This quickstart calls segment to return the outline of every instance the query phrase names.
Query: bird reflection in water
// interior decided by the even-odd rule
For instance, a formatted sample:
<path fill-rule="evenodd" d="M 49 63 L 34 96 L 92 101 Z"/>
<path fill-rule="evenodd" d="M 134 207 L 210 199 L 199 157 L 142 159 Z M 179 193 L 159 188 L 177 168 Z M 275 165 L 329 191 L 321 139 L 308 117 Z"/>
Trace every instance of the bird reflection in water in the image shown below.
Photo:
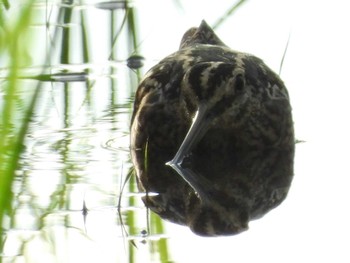
<path fill-rule="evenodd" d="M 136 93 L 131 128 L 131 148 L 132 160 L 135 166 L 139 190 L 146 193 L 143 199 L 145 205 L 164 219 L 180 224 L 189 226 L 194 233 L 204 236 L 234 235 L 248 229 L 248 221 L 259 218 L 278 205 L 286 198 L 293 176 L 294 142 L 293 124 L 288 93 L 281 79 L 258 58 L 251 55 L 231 50 L 218 38 L 204 20 L 199 27 L 190 29 L 184 34 L 179 50 L 165 58 L 149 70 L 139 85 Z"/>

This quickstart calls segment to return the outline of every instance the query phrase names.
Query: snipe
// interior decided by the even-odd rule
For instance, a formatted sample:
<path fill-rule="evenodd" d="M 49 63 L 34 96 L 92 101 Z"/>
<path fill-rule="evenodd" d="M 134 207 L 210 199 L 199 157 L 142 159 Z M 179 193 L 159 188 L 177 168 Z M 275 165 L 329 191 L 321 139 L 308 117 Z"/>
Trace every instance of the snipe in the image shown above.
<path fill-rule="evenodd" d="M 293 124 L 288 93 L 281 79 L 258 58 L 251 55 L 231 50 L 218 38 L 210 27 L 203 21 L 199 27 L 188 30 L 183 37 L 179 50 L 162 60 L 148 72 L 140 84 L 136 94 L 131 129 L 131 147 L 132 159 L 136 169 L 139 189 L 147 194 L 143 199 L 145 205 L 165 219 L 188 226 L 197 234 L 206 236 L 231 235 L 239 233 L 247 229 L 250 220 L 259 218 L 282 202 L 287 195 L 293 176 L 294 142 Z M 147 193 L 157 193 L 152 196 Z"/>

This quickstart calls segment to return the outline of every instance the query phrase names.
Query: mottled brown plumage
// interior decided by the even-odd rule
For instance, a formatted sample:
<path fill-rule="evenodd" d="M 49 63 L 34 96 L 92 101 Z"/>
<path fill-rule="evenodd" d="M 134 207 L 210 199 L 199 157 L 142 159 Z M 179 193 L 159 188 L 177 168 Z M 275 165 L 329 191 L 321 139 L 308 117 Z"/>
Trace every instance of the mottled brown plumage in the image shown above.
<path fill-rule="evenodd" d="M 165 219 L 188 226 L 197 234 L 206 236 L 227 235 L 237 234 L 247 229 L 249 221 L 260 217 L 281 203 L 287 195 L 293 176 L 294 140 L 292 116 L 288 93 L 281 79 L 259 59 L 251 55 L 231 50 L 218 38 L 210 27 L 203 21 L 199 28 L 192 28 L 186 32 L 181 42 L 180 49 L 162 60 L 149 71 L 141 82 L 136 93 L 131 130 L 131 147 L 132 159 L 135 166 L 140 190 L 146 193 L 157 193 L 157 195 L 146 195 L 143 200 L 147 207 Z"/>

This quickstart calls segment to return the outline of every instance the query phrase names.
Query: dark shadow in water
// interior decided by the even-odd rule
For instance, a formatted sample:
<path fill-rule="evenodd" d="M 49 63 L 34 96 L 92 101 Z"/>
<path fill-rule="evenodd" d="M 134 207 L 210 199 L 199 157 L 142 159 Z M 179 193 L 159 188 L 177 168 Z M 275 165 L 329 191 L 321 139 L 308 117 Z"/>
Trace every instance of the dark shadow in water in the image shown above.
<path fill-rule="evenodd" d="M 136 159 L 143 163 L 138 163 L 141 190 L 151 193 L 157 193 L 157 195 L 147 195 L 142 199 L 148 207 L 163 218 L 172 222 L 189 226 L 196 234 L 213 236 L 236 234 L 247 229 L 249 220 L 258 219 L 281 203 L 286 197 L 292 180 L 293 160 L 293 152 L 289 149 L 242 149 L 230 152 L 225 152 L 217 149 L 210 152 L 206 151 L 204 142 L 189 156 L 185 159 L 180 171 L 181 175 L 165 164 L 174 155 L 174 151 L 153 151 L 149 149 L 147 153 L 143 152 L 136 152 Z M 205 198 L 203 198 L 181 178 L 190 176 L 197 178 L 203 188 Z M 146 168 L 144 156 L 147 155 Z"/>

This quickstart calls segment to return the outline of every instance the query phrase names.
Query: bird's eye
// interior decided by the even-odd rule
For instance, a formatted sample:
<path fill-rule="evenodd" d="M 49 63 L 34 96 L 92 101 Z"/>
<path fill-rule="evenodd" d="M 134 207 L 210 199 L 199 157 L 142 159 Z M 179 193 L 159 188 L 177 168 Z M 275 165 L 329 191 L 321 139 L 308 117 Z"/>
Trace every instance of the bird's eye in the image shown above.
<path fill-rule="evenodd" d="M 235 85 L 235 91 L 238 92 L 242 92 L 244 89 L 245 85 L 245 81 L 243 75 L 240 74 L 236 76 Z"/>

